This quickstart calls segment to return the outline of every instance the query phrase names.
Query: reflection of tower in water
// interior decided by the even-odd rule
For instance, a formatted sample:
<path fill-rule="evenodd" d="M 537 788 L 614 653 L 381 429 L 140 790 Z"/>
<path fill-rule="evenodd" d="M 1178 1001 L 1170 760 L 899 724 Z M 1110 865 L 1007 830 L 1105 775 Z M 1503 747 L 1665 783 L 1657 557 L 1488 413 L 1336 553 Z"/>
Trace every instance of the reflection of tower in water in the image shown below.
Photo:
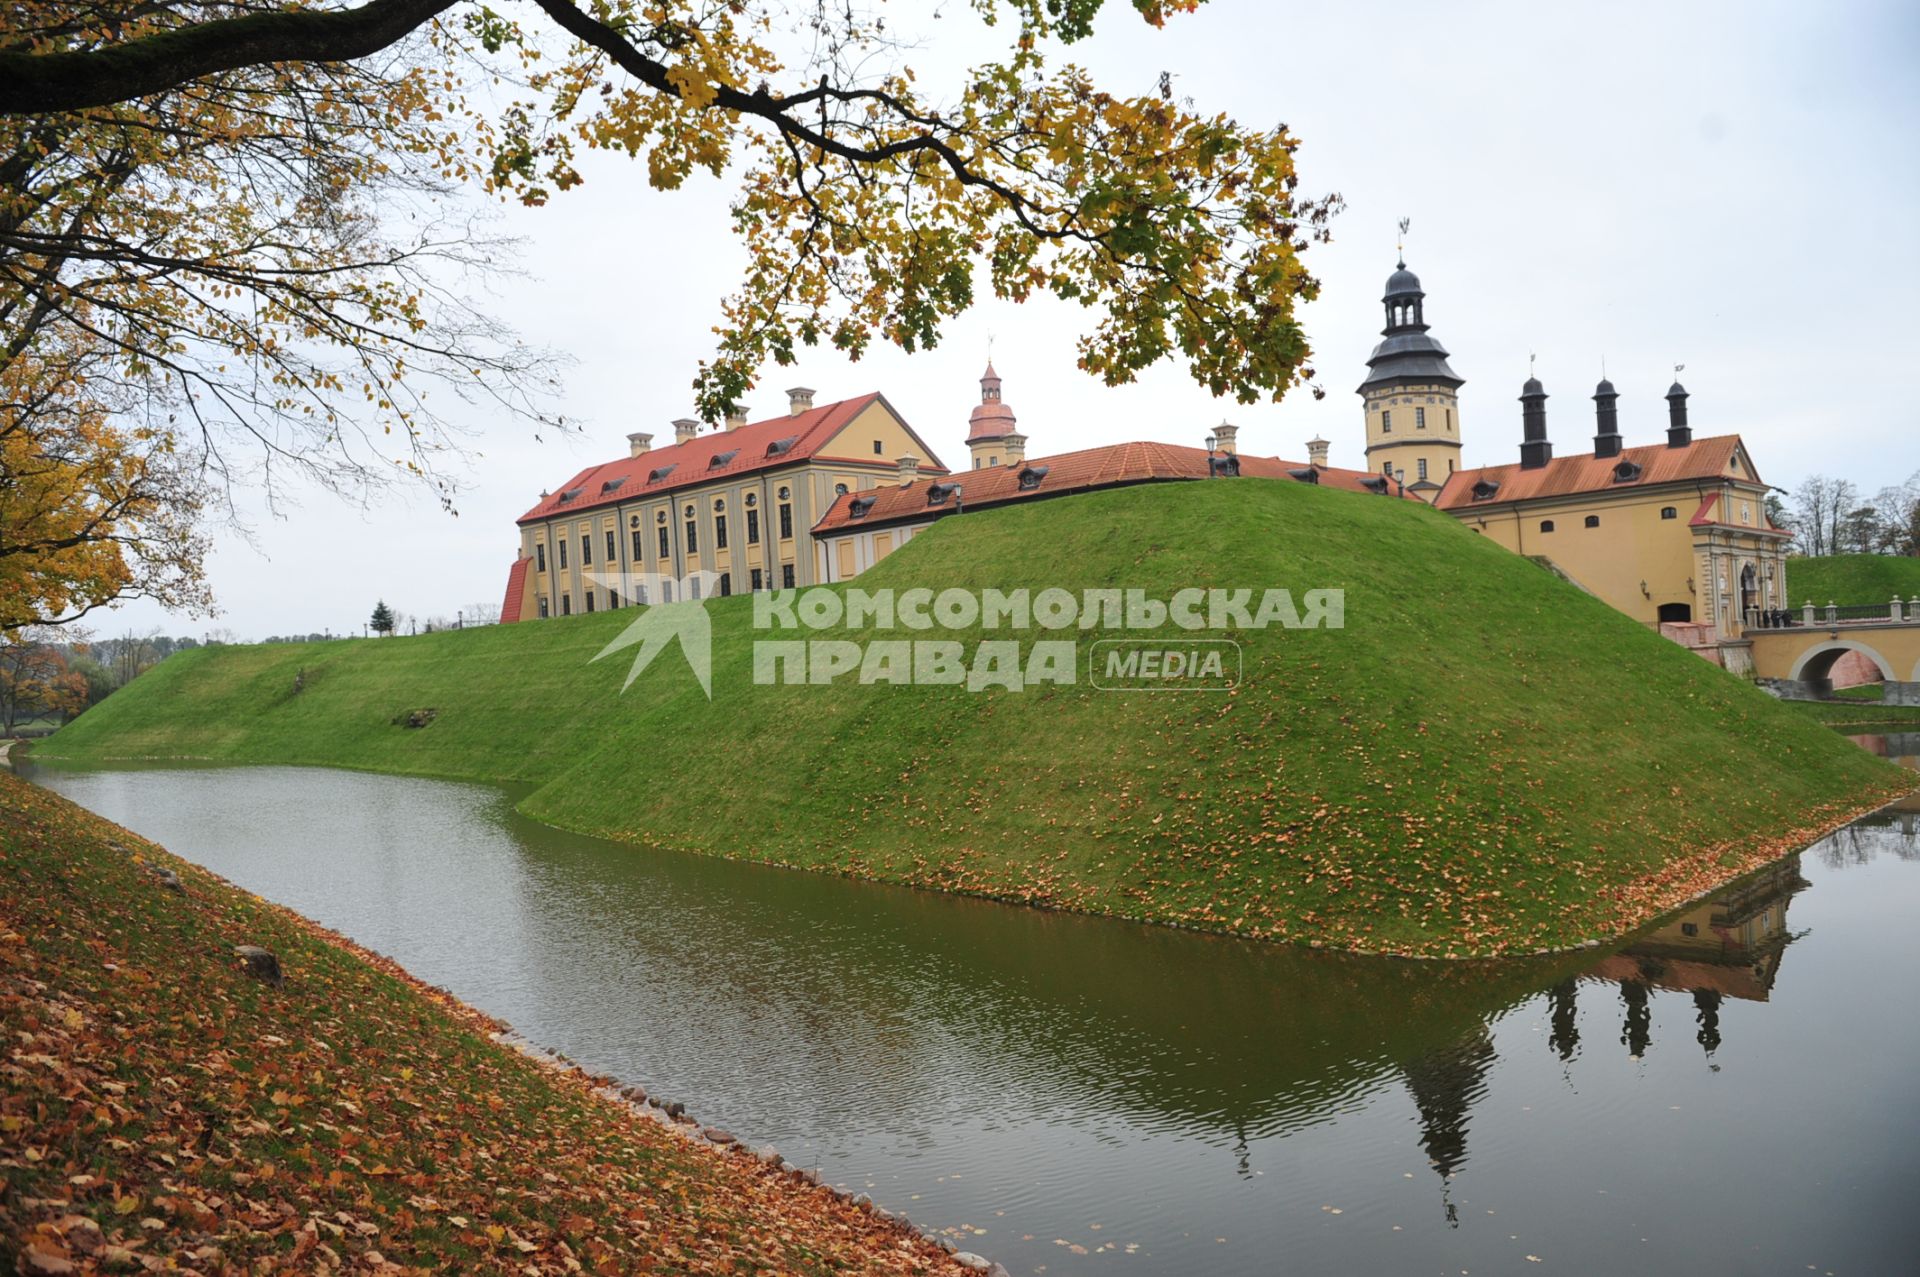
<path fill-rule="evenodd" d="M 1442 1176 L 1442 1196 L 1448 1224 L 1458 1227 L 1457 1211 L 1445 1184 L 1467 1160 L 1468 1120 L 1472 1106 L 1486 1095 L 1486 1075 L 1497 1055 L 1487 1025 L 1479 1024 L 1470 1035 L 1453 1044 L 1426 1053 L 1402 1065 L 1402 1072 L 1419 1114 L 1421 1130 L 1419 1142 L 1432 1167 Z"/>
<path fill-rule="evenodd" d="M 1571 1062 L 1578 1050 L 1579 1036 L 1576 997 L 1578 983 L 1576 979 L 1570 978 L 1553 986 L 1548 992 L 1550 1015 L 1549 1045 L 1563 1062 Z"/>

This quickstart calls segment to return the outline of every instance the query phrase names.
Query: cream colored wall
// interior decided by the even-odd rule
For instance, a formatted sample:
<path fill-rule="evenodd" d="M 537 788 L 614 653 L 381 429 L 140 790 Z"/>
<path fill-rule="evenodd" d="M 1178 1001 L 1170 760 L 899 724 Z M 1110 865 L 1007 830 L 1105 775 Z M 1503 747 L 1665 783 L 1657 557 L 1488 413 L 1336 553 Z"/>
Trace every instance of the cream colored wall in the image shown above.
<path fill-rule="evenodd" d="M 1367 469 L 1383 474 L 1383 464 L 1391 463 L 1394 475 L 1411 484 L 1418 481 L 1420 460 L 1427 461 L 1427 480 L 1439 486 L 1460 465 L 1462 432 L 1457 394 L 1446 386 L 1415 383 L 1371 391 L 1365 400 Z M 1418 424 L 1422 412 L 1425 418 L 1424 429 Z"/>
<path fill-rule="evenodd" d="M 1705 492 L 1722 491 L 1724 501 L 1730 495 L 1735 519 L 1743 501 L 1757 521 L 1764 490 L 1732 484 L 1636 489 L 1632 488 L 1528 502 L 1518 508 L 1497 505 L 1453 511 L 1456 516 L 1515 553 L 1546 557 L 1576 582 L 1620 611 L 1650 625 L 1656 623 L 1660 604 L 1687 603 L 1696 622 L 1714 622 L 1729 636 L 1741 627 L 1723 615 L 1719 584 L 1724 571 L 1731 595 L 1738 596 L 1739 567 L 1752 562 L 1762 587 L 1761 606 L 1783 606 L 1784 548 L 1779 539 L 1741 530 L 1694 528 L 1689 523 Z M 1766 592 L 1771 567 L 1774 592 L 1770 604 Z M 1599 517 L 1598 528 L 1584 526 L 1588 515 Z M 1541 523 L 1551 519 L 1555 530 L 1543 533 Z M 1667 507 L 1675 511 L 1672 519 L 1660 518 Z"/>
<path fill-rule="evenodd" d="M 908 541 L 918 532 L 932 523 L 928 521 L 876 530 L 856 529 L 837 532 L 819 540 L 816 561 L 819 580 L 837 582 L 856 577 Z"/>

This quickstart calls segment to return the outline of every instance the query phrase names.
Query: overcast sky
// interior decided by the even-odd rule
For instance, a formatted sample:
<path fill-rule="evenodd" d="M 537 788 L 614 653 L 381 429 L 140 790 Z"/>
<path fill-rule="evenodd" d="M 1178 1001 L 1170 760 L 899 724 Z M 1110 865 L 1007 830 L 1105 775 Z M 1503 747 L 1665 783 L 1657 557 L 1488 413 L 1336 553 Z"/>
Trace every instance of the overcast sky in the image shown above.
<path fill-rule="evenodd" d="M 1696 433 L 1741 432 L 1767 481 L 1787 488 L 1814 471 L 1848 477 L 1870 489 L 1920 470 L 1920 413 L 1908 387 L 1920 350 L 1920 7 L 1910 3 L 1410 4 L 1214 0 L 1156 33 L 1112 0 L 1094 39 L 1071 51 L 1110 91 L 1149 92 L 1163 69 L 1199 108 L 1296 131 L 1303 190 L 1344 195 L 1335 242 L 1307 254 L 1325 292 L 1303 315 L 1327 398 L 1250 406 L 1215 402 L 1171 365 L 1113 391 L 1074 369 L 1077 307 L 982 303 L 930 354 L 878 349 L 858 364 L 810 351 L 796 369 L 769 369 L 749 405 L 756 419 L 782 410 L 788 385 L 814 386 L 821 402 L 881 389 L 950 467 L 966 464 L 962 439 L 990 336 L 1032 456 L 1131 438 L 1197 443 L 1223 416 L 1239 424 L 1242 451 L 1299 459 L 1316 431 L 1331 440 L 1334 465 L 1361 464 L 1360 379 L 1382 321 L 1379 295 L 1393 264 L 1396 219 L 1413 219 L 1405 255 L 1427 290 L 1426 316 L 1460 376 L 1467 465 L 1517 457 L 1520 388 L 1532 353 L 1549 394 L 1549 433 L 1562 454 L 1591 449 L 1593 388 L 1605 358 L 1630 444 L 1660 439 L 1672 366 L 1683 362 Z M 209 567 L 224 615 L 201 621 L 131 604 L 94 627 L 197 634 L 221 625 L 246 638 L 307 631 L 357 632 L 378 598 L 417 616 L 447 615 L 476 599 L 498 604 L 517 543 L 513 519 L 585 464 L 622 455 L 632 429 L 668 438 L 740 260 L 725 221 L 728 189 L 711 179 L 667 195 L 648 190 L 641 163 L 595 156 L 585 185 L 539 210 L 510 210 L 506 228 L 524 238 L 523 277 L 499 283 L 491 304 L 530 340 L 571 354 L 563 408 L 587 426 L 581 439 L 538 443 L 516 422 L 473 418 L 476 447 L 456 520 L 422 497 L 393 496 L 367 512 L 312 493 L 277 520 L 257 513 L 252 545 L 223 532 Z M 993 49 L 958 0 L 935 22 L 916 4 L 889 5 L 893 26 L 929 33 L 932 42 L 911 60 L 929 88 Z"/>

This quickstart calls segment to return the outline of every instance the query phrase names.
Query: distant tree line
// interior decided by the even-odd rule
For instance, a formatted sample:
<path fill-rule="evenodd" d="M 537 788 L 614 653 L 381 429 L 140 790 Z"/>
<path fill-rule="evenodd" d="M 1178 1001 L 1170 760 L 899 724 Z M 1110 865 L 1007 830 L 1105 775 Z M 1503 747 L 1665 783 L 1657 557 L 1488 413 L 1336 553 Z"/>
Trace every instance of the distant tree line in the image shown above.
<path fill-rule="evenodd" d="M 1769 500 L 1769 514 L 1779 526 L 1794 533 L 1794 552 L 1814 556 L 1861 553 L 1895 555 L 1920 555 L 1920 471 L 1900 483 L 1882 488 L 1870 496 L 1849 480 L 1812 475 L 1791 491 L 1785 504 L 1775 497 Z"/>

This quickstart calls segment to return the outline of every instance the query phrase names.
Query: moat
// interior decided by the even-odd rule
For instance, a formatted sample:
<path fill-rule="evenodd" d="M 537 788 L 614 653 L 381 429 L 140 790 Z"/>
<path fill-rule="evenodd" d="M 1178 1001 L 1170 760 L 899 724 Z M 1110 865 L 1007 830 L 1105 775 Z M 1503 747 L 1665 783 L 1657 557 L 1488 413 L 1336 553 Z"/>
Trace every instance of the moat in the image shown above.
<path fill-rule="evenodd" d="M 651 854 L 555 831 L 513 815 L 509 796 L 486 787 L 311 769 L 33 770 L 33 778 L 248 888 L 339 930 L 582 1063 L 686 1104 L 696 1113 L 1024 1273 L 1903 1272 L 1920 1238 L 1909 1197 L 1920 1176 L 1920 1022 L 1900 981 L 1920 966 L 1920 801 L 1862 821 L 1609 949 L 1519 963 L 1427 963 L 1358 959 L 984 903 L 699 857 Z"/>

